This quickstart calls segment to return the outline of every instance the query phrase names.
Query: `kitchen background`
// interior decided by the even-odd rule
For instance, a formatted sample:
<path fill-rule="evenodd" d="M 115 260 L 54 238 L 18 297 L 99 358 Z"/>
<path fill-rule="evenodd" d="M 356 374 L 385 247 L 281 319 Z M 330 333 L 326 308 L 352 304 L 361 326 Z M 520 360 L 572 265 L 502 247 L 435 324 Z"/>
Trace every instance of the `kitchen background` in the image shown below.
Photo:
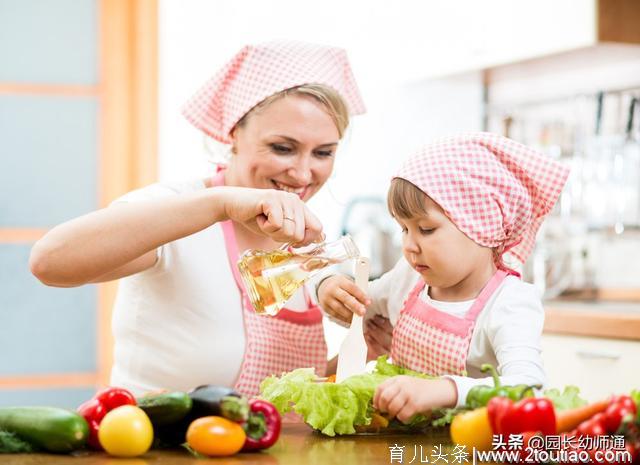
<path fill-rule="evenodd" d="M 31 244 L 53 225 L 105 205 L 126 191 L 159 180 L 177 180 L 209 172 L 213 161 L 220 160 L 221 148 L 203 138 L 178 114 L 182 102 L 243 44 L 275 39 L 293 39 L 338 45 L 347 49 L 368 108 L 368 114 L 354 119 L 327 187 L 311 201 L 330 238 L 349 231 L 372 260 L 374 276 L 390 268 L 399 254 L 399 230 L 387 216 L 384 197 L 389 178 L 402 157 L 415 146 L 453 132 L 487 129 L 537 147 L 572 167 L 572 176 L 523 273 L 546 297 L 547 321 L 543 340 L 550 385 L 578 384 L 587 398 L 640 386 L 640 376 L 634 375 L 640 349 L 640 2 L 633 0 L 485 0 L 368 2 L 325 0 L 321 5 L 298 1 L 126 0 L 0 0 L 0 217 L 0 404 L 42 404 L 75 406 L 108 381 L 111 361 L 110 310 L 116 284 L 67 289 L 46 288 L 30 275 L 27 262 Z M 345 332 L 327 321 L 330 350 L 335 353 Z"/>

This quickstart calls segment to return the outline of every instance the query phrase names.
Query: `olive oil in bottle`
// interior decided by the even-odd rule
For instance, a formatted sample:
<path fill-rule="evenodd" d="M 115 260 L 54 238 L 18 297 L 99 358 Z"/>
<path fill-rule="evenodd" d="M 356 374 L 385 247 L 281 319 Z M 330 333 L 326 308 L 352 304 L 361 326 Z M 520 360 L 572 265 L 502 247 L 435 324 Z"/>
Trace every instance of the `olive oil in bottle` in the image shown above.
<path fill-rule="evenodd" d="M 305 282 L 323 268 L 359 256 L 359 252 L 355 244 L 350 236 L 346 235 L 330 243 L 315 244 L 297 249 L 289 248 L 285 250 L 279 249 L 269 251 L 257 250 L 248 250 L 242 254 L 238 263 L 238 267 L 246 289 L 256 313 L 274 316 L 283 308 L 285 304 Z"/>

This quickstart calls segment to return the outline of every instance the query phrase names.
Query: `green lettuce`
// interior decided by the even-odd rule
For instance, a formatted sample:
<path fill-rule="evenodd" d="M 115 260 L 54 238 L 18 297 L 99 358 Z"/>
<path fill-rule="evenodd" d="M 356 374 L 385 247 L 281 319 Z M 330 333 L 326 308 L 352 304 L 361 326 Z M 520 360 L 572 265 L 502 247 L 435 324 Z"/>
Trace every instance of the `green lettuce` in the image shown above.
<path fill-rule="evenodd" d="M 302 416 L 305 422 L 315 429 L 330 437 L 339 434 L 352 434 L 356 432 L 355 426 L 371 424 L 373 409 L 371 403 L 377 386 L 390 377 L 402 374 L 427 378 L 428 376 L 390 364 L 385 355 L 378 359 L 373 373 L 365 373 L 350 377 L 339 383 L 328 383 L 317 377 L 312 368 L 302 368 L 284 374 L 280 377 L 271 376 L 263 381 L 260 388 L 262 397 L 275 405 L 282 414 L 292 411 Z M 426 417 L 419 415 L 411 420 L 410 426 L 424 422 Z"/>
<path fill-rule="evenodd" d="M 551 400 L 554 405 L 555 409 L 560 411 L 564 410 L 573 409 L 587 404 L 587 401 L 579 396 L 580 391 L 578 387 L 571 385 L 565 386 L 562 392 L 555 388 L 546 390 L 543 392 L 543 396 Z"/>
<path fill-rule="evenodd" d="M 374 371 L 374 373 L 390 377 L 400 375 L 406 375 L 424 378 L 435 378 L 428 375 L 392 364 L 388 360 L 388 355 L 383 355 L 378 357 Z"/>

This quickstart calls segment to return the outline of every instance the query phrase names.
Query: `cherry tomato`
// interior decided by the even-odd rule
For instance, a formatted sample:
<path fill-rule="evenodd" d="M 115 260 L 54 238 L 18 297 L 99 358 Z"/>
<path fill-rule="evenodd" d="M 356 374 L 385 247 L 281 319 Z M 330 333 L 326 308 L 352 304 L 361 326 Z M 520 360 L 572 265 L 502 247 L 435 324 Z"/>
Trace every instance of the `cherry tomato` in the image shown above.
<path fill-rule="evenodd" d="M 232 455 L 239 451 L 243 446 L 246 439 L 246 435 L 243 429 L 239 424 L 221 417 L 211 416 L 207 416 L 196 419 L 190 424 L 186 434 L 187 443 L 193 449 L 199 453 L 209 456 L 225 456 Z"/>
<path fill-rule="evenodd" d="M 612 396 L 610 405 L 607 408 L 604 413 L 605 418 L 604 423 L 605 427 L 609 433 L 616 433 L 619 428 L 622 421 L 626 416 L 635 416 L 637 410 L 634 401 L 628 395 L 620 395 L 618 396 Z"/>
<path fill-rule="evenodd" d="M 637 411 L 635 403 L 631 397 L 627 395 L 616 395 L 611 397 L 610 401 L 611 403 L 620 404 L 623 406 L 628 408 L 635 412 Z"/>
<path fill-rule="evenodd" d="M 131 405 L 123 405 L 108 412 L 101 421 L 98 432 L 98 436 L 101 446 L 111 455 L 122 457 L 133 457 L 143 454 L 149 450 L 153 440 L 153 427 L 148 417 L 143 410 L 138 407 Z"/>
<path fill-rule="evenodd" d="M 622 404 L 612 404 L 605 410 L 605 419 L 604 423 L 606 428 L 609 433 L 616 433 L 625 417 L 635 415 L 635 411 L 630 409 Z"/>
<path fill-rule="evenodd" d="M 603 417 L 599 417 L 597 413 L 595 416 L 590 419 L 583 422 L 578 426 L 577 431 L 579 435 L 594 437 L 606 435 L 607 433 L 603 424 Z"/>

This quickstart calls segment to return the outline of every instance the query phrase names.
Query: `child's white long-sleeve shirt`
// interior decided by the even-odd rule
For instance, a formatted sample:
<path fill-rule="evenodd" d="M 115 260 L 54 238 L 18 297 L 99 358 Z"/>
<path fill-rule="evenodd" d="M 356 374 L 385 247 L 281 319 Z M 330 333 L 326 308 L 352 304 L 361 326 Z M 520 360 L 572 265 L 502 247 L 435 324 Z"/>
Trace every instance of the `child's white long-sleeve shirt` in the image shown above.
<path fill-rule="evenodd" d="M 480 370 L 481 364 L 490 363 L 497 367 L 503 385 L 527 384 L 532 385 L 545 383 L 545 375 L 541 353 L 541 338 L 544 320 L 544 312 L 539 293 L 533 285 L 523 282 L 518 277 L 508 276 L 490 298 L 477 318 L 470 345 L 466 366 L 468 376 L 448 376 L 455 382 L 458 393 L 457 406 L 464 406 L 468 391 L 478 385 L 493 385 L 493 380 Z M 393 269 L 369 284 L 368 295 L 372 302 L 368 309 L 367 318 L 378 314 L 390 318 L 391 324 L 395 326 L 402 308 L 411 291 L 421 277 L 402 257 Z M 473 301 L 459 302 L 445 302 L 433 301 L 428 295 L 428 287 L 426 286 L 419 298 L 439 310 L 459 317 L 463 316 L 470 307 Z"/>

